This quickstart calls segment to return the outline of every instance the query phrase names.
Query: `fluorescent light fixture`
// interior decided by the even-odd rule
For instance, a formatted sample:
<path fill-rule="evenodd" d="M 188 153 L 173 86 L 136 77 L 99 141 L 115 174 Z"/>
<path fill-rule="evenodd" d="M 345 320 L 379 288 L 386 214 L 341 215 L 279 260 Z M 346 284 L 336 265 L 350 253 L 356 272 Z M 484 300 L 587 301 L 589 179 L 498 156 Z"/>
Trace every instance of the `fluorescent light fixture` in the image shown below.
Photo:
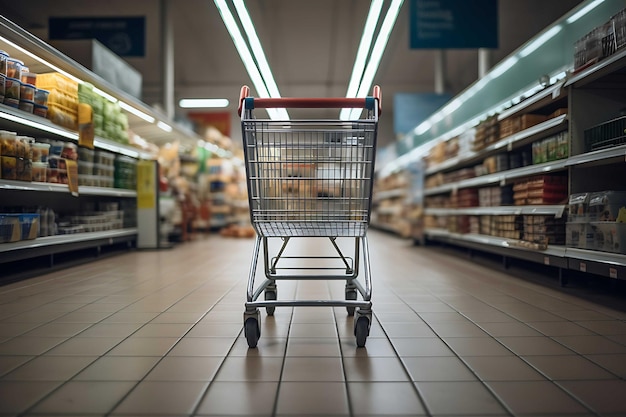
<path fill-rule="evenodd" d="M 161 121 L 158 121 L 156 126 L 163 130 L 167 132 L 171 132 L 172 131 L 172 127 L 169 125 Z"/>
<path fill-rule="evenodd" d="M 542 45 L 562 30 L 562 25 L 557 25 L 542 34 L 523 49 L 521 50 L 519 54 L 522 58 L 527 56 L 536 50 Z"/>
<path fill-rule="evenodd" d="M 244 0 L 233 0 L 238 15 L 248 39 L 252 53 L 256 60 L 259 70 L 267 88 L 270 97 L 279 98 L 280 94 L 274 79 L 256 31 L 243 1 Z"/>
<path fill-rule="evenodd" d="M 232 39 L 245 67 L 259 97 L 266 98 L 270 97 L 269 92 L 254 59 L 251 54 L 235 20 L 225 0 L 214 0 L 223 21 Z M 286 120 L 290 119 L 285 109 L 267 109 L 267 113 L 272 120 L 277 120 L 281 119 Z"/>
<path fill-rule="evenodd" d="M 491 79 L 496 78 L 503 74 L 513 66 L 520 60 L 517 56 L 512 56 L 507 59 L 501 63 L 491 71 L 489 75 Z"/>
<path fill-rule="evenodd" d="M 566 20 L 567 23 L 570 24 L 576 21 L 585 15 L 603 2 L 605 0 L 595 0 L 590 3 L 568 18 Z"/>
<path fill-rule="evenodd" d="M 456 110 L 461 107 L 461 106 L 464 101 L 461 97 L 458 97 L 444 106 L 440 111 L 442 113 L 447 116 L 448 115 L 449 115 Z"/>
<path fill-rule="evenodd" d="M 118 101 L 121 108 L 150 123 L 154 123 L 155 122 L 155 118 L 133 107 L 122 101 Z"/>
<path fill-rule="evenodd" d="M 386 14 L 375 42 L 368 62 L 365 69 L 356 97 L 366 97 L 372 85 L 374 77 L 378 68 L 392 30 L 394 26 L 400 9 L 404 0 L 392 0 Z M 350 115 L 350 119 L 357 119 L 361 113 L 362 109 L 352 109 Z"/>
<path fill-rule="evenodd" d="M 58 72 L 78 83 L 82 85 L 83 81 L 71 74 L 61 69 L 55 65 L 38 56 L 16 44 L 9 40 L 4 37 L 0 36 L 0 40 L 8 44 L 37 61 Z"/>
<path fill-rule="evenodd" d="M 351 98 L 356 97 L 365 67 L 367 59 L 374 35 L 374 34 L 383 5 L 383 0 L 372 0 L 358 49 L 347 91 L 346 97 Z"/>
<path fill-rule="evenodd" d="M 78 140 L 78 134 L 74 132 L 68 131 L 31 120 L 26 118 L 19 117 L 9 113 L 0 112 L 0 117 L 10 121 L 16 122 L 24 125 L 38 129 L 74 140 Z"/>
<path fill-rule="evenodd" d="M 179 106 L 182 108 L 223 108 L 229 105 L 229 99 L 181 99 L 179 102 Z"/>

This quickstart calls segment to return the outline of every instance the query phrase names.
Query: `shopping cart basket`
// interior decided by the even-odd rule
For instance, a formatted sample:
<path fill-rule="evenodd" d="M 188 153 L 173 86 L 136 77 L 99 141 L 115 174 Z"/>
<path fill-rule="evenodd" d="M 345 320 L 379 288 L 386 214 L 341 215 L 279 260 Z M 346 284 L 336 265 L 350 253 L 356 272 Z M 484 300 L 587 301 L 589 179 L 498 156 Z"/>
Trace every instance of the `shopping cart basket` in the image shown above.
<path fill-rule="evenodd" d="M 257 234 L 247 286 L 247 298 L 244 315 L 244 331 L 249 347 L 256 348 L 261 332 L 260 308 L 265 307 L 268 315 L 273 315 L 276 307 L 289 306 L 333 306 L 346 307 L 348 314 L 354 316 L 354 330 L 357 346 L 364 347 L 372 322 L 371 279 L 367 233 L 370 217 L 378 119 L 381 109 L 380 87 L 376 86 L 371 97 L 357 99 L 339 98 L 276 98 L 264 99 L 249 97 L 249 88 L 245 85 L 241 90 L 239 109 L 242 125 L 242 133 L 251 221 Z M 345 280 L 345 300 L 278 300 L 277 280 L 313 279 Z M 282 120 L 256 119 L 253 112 L 257 108 L 360 108 L 366 110 L 366 118 L 357 120 Z M 328 238 L 332 246 L 333 256 L 286 256 L 285 250 L 290 240 L 295 237 Z M 263 249 L 265 280 L 255 288 L 256 271 L 261 245 Z M 354 238 L 354 257 L 345 256 L 336 239 Z M 270 238 L 281 238 L 276 256 L 270 257 L 269 242 Z M 302 263 L 311 262 L 313 266 L 293 265 L 294 259 Z M 359 280 L 359 264 L 363 263 L 363 280 Z"/>

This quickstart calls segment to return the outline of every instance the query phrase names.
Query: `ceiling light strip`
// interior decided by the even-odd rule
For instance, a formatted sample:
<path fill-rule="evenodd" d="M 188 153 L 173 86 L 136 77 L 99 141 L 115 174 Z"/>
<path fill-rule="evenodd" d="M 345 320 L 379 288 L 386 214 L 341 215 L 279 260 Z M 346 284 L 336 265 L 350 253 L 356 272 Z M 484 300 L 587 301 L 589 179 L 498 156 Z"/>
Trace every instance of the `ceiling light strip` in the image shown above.
<path fill-rule="evenodd" d="M 362 77 L 365 66 L 369 53 L 377 24 L 382 10 L 383 0 L 372 0 L 358 49 L 353 68 L 351 77 L 349 81 L 346 97 L 351 98 L 356 97 Z M 340 120 L 346 120 L 349 118 L 351 111 L 349 108 L 343 108 L 340 113 Z"/>
<path fill-rule="evenodd" d="M 259 97 L 266 98 L 270 97 L 266 86 L 251 54 L 235 20 L 225 0 L 214 0 L 223 21 L 232 39 L 251 80 Z M 273 109 L 267 109 L 268 114 L 272 120 L 280 119 L 278 113 Z"/>
<path fill-rule="evenodd" d="M 386 14 L 375 42 L 368 62 L 366 67 L 357 93 L 357 97 L 366 97 L 370 90 L 388 41 L 403 2 L 403 0 L 392 0 L 391 4 Z M 350 116 L 350 120 L 357 119 L 360 115 L 363 109 L 352 109 Z"/>

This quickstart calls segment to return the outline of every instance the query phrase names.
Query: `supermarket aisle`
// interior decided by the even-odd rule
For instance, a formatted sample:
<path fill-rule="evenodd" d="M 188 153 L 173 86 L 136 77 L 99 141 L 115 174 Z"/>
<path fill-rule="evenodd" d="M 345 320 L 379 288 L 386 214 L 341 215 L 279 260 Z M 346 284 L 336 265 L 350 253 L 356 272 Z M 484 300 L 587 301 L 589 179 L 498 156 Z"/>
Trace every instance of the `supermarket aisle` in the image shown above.
<path fill-rule="evenodd" d="M 259 349 L 249 350 L 241 330 L 245 286 L 253 241 L 209 237 L 164 252 L 134 252 L 0 288 L 0 416 L 218 416 L 233 415 L 266 416 L 328 415 L 339 416 L 405 415 L 418 416 L 598 416 L 626 416 L 626 381 L 626 314 L 539 286 L 431 249 L 417 248 L 392 236 L 372 231 L 369 236 L 373 267 L 375 320 L 365 349 L 356 349 L 351 320 L 343 308 L 278 308 L 273 319 L 263 315 Z M 279 284 L 279 297 L 294 295 L 318 298 L 343 296 L 342 283 L 300 281 Z"/>

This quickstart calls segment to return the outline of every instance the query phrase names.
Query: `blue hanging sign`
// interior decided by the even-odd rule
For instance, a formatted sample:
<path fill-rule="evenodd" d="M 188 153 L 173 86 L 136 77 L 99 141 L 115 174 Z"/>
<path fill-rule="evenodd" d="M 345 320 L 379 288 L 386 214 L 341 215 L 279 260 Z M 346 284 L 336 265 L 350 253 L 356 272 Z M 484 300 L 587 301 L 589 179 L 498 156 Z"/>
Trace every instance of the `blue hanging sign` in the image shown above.
<path fill-rule="evenodd" d="M 480 48 L 498 48 L 498 0 L 410 0 L 410 48 L 415 49 L 457 49 Z"/>
<path fill-rule="evenodd" d="M 96 39 L 119 56 L 136 57 L 141 57 L 145 55 L 145 17 L 77 17 L 61 18 L 53 17 L 49 18 L 49 40 Z"/>

